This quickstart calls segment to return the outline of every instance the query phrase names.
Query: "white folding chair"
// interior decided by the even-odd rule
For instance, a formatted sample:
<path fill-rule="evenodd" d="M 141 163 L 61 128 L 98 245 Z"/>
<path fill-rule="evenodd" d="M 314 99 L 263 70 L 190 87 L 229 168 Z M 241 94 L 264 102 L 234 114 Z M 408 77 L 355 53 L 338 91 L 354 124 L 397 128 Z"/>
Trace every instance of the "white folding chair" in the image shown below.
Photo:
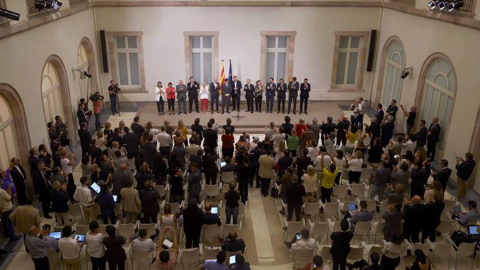
<path fill-rule="evenodd" d="M 372 222 L 371 221 L 367 221 L 363 222 L 362 221 L 358 221 L 355 225 L 354 231 L 354 235 L 356 236 L 367 235 L 368 238 L 367 238 L 369 242 L 369 237 L 368 237 L 371 230 L 371 226 Z"/>
<path fill-rule="evenodd" d="M 229 172 L 222 172 L 221 175 L 221 181 L 224 183 L 230 183 L 235 181 L 235 176 L 233 171 Z"/>
<path fill-rule="evenodd" d="M 151 263 L 154 257 L 154 255 L 153 251 L 147 250 L 132 249 L 130 246 L 130 257 L 132 265 L 132 269 L 150 269 Z"/>
<path fill-rule="evenodd" d="M 239 203 L 238 214 L 238 221 L 241 222 L 243 227 L 245 227 L 246 223 L 245 222 L 245 210 L 248 204 L 248 202 L 247 200 L 247 204 Z"/>
<path fill-rule="evenodd" d="M 447 242 L 451 235 L 451 232 L 455 230 L 455 228 L 454 221 L 450 220 L 441 220 L 439 226 L 437 226 L 437 232 L 440 232 L 443 236 L 443 234 L 447 234 L 447 237 L 445 238 Z"/>
<path fill-rule="evenodd" d="M 331 253 L 331 246 L 323 245 L 325 246 L 321 247 L 321 251 L 320 255 L 324 261 L 325 262 L 331 262 L 333 261 Z M 320 248 L 320 246 L 317 247 Z"/>
<path fill-rule="evenodd" d="M 463 259 L 471 260 L 471 269 L 473 269 L 473 260 L 475 259 L 469 258 L 475 254 L 475 251 L 476 243 L 462 243 L 457 246 L 455 244 L 450 238 L 449 240 L 452 245 L 454 249 L 455 255 L 455 269 L 459 269 L 457 267 L 458 258 L 459 256 L 465 258 Z"/>
<path fill-rule="evenodd" d="M 367 208 L 366 210 L 370 212 L 374 212 L 376 209 L 376 201 L 374 200 L 366 200 L 367 204 Z"/>
<path fill-rule="evenodd" d="M 347 194 L 348 189 L 348 185 L 335 185 L 333 188 L 333 193 L 332 195 L 338 198 L 342 198 L 346 196 Z"/>
<path fill-rule="evenodd" d="M 339 202 L 327 202 L 324 204 L 322 204 L 323 208 L 323 217 L 326 219 L 333 217 L 335 217 L 336 218 L 339 212 Z"/>
<path fill-rule="evenodd" d="M 455 200 L 444 200 L 445 206 L 443 212 L 446 213 L 451 213 L 456 205 L 457 203 L 457 201 Z"/>
<path fill-rule="evenodd" d="M 69 210 L 68 212 L 70 216 L 72 216 L 74 220 L 79 217 L 82 224 L 84 224 L 83 212 L 81 207 L 80 204 L 76 203 L 74 204 L 68 204 Z"/>
<path fill-rule="evenodd" d="M 418 249 L 422 250 L 426 256 L 428 256 L 430 252 L 430 245 L 428 243 L 424 244 L 420 243 L 410 243 L 410 247 L 408 248 L 412 251 L 411 252 L 413 256 L 414 251 Z"/>
<path fill-rule="evenodd" d="M 220 229 L 218 225 L 216 224 L 212 224 L 210 225 L 203 225 L 202 228 L 202 237 L 204 246 L 214 246 L 216 247 L 220 245 L 219 240 L 220 233 Z"/>
<path fill-rule="evenodd" d="M 326 235 L 326 242 L 328 245 L 328 237 L 330 229 L 329 224 L 328 222 L 318 222 L 312 223 L 312 221 L 308 220 L 310 231 L 311 236 L 315 238 L 319 244 L 320 242 L 321 244 L 324 235 Z"/>
<path fill-rule="evenodd" d="M 198 270 L 198 266 L 201 264 L 200 257 L 200 252 L 199 248 L 189 248 L 191 249 L 186 249 L 180 250 L 181 263 L 183 267 L 185 270 L 194 268 Z"/>
<path fill-rule="evenodd" d="M 330 233 L 331 233 L 339 231 L 341 231 L 341 229 L 340 225 L 341 221 L 331 221 L 331 219 L 327 219 L 328 225 L 329 223 Z"/>
<path fill-rule="evenodd" d="M 373 243 L 377 243 L 377 235 L 383 235 L 383 231 L 385 227 L 385 221 L 378 221 L 380 222 L 372 223 L 372 233 L 373 233 L 375 238 L 375 242 Z"/>
<path fill-rule="evenodd" d="M 76 234 L 80 234 L 84 235 L 88 233 L 89 231 L 89 225 L 86 225 L 78 224 L 74 227 L 74 232 L 75 230 Z"/>
<path fill-rule="evenodd" d="M 355 184 L 351 184 L 351 192 L 352 196 L 357 196 L 355 197 L 363 198 L 365 193 L 365 184 L 357 184 L 353 183 Z"/>
<path fill-rule="evenodd" d="M 452 251 L 452 245 L 449 243 L 433 243 L 428 239 L 426 239 L 426 241 L 429 245 L 433 255 L 431 260 L 438 264 L 437 261 L 441 258 L 448 258 L 448 268 L 445 269 L 450 269 L 450 259 Z"/>
<path fill-rule="evenodd" d="M 237 235 L 238 236 L 240 235 L 241 225 L 241 221 L 240 224 L 224 224 L 222 225 L 223 229 L 223 233 L 222 236 L 228 236 L 229 232 L 235 232 Z"/>
<path fill-rule="evenodd" d="M 129 243 L 131 239 L 131 238 L 135 233 L 135 231 L 137 224 L 123 224 L 119 223 L 117 226 L 118 234 L 119 235 L 125 238 L 126 243 Z"/>
<path fill-rule="evenodd" d="M 150 236 L 154 236 L 156 235 L 156 231 L 158 227 L 158 224 L 154 223 L 144 224 L 140 223 L 138 227 L 139 231 L 141 229 L 145 229 L 147 230 L 147 234 L 150 238 Z"/>
<path fill-rule="evenodd" d="M 379 255 L 383 254 L 383 247 L 379 245 L 376 244 L 372 245 L 366 245 L 364 241 L 361 241 L 361 246 L 363 247 L 366 252 L 368 256 L 368 260 L 370 263 L 370 258 L 371 254 L 376 253 Z"/>
<path fill-rule="evenodd" d="M 106 227 L 110 224 L 100 224 L 99 227 L 100 232 L 104 237 L 108 237 L 108 234 L 106 232 Z"/>
<path fill-rule="evenodd" d="M 174 203 L 169 203 L 170 206 L 172 210 L 172 214 L 181 213 L 181 208 L 183 205 L 183 201 L 182 204 L 180 204 L 177 202 Z"/>
<path fill-rule="evenodd" d="M 219 196 L 220 192 L 219 186 L 217 185 L 205 185 L 205 196 L 212 198 Z"/>
<path fill-rule="evenodd" d="M 61 260 L 60 255 L 55 249 L 49 249 L 47 252 L 47 256 L 51 270 L 56 270 L 60 268 L 60 264 Z"/>
<path fill-rule="evenodd" d="M 221 251 L 221 248 L 219 247 L 212 247 L 208 246 L 203 248 L 203 259 L 206 260 L 216 259 L 217 254 Z"/>
<path fill-rule="evenodd" d="M 350 251 L 347 257 L 348 260 L 355 262 L 360 260 L 364 258 L 363 257 L 364 247 L 362 246 L 358 247 L 352 247 L 351 246 Z"/>
<path fill-rule="evenodd" d="M 314 219 L 312 220 L 317 220 L 319 212 L 320 204 L 319 202 L 315 203 L 311 203 L 307 202 L 303 205 L 304 210 L 304 214 L 305 216 L 307 215 Z"/>
<path fill-rule="evenodd" d="M 300 232 L 304 227 L 305 229 L 305 224 L 304 220 L 298 222 L 294 221 L 289 221 L 288 223 L 285 219 L 285 223 L 287 228 L 285 232 L 284 241 L 290 241 L 295 234 L 300 233 Z"/>
<path fill-rule="evenodd" d="M 363 180 L 364 183 L 367 183 L 370 179 L 372 175 L 372 168 L 368 168 L 368 167 L 366 168 L 362 168 L 362 170 L 360 178 L 361 182 Z"/>
<path fill-rule="evenodd" d="M 298 249 L 300 250 L 295 250 L 293 253 L 294 269 L 297 269 L 297 264 L 301 266 L 300 267 L 305 265 L 309 263 L 312 259 L 316 252 L 316 249 Z"/>

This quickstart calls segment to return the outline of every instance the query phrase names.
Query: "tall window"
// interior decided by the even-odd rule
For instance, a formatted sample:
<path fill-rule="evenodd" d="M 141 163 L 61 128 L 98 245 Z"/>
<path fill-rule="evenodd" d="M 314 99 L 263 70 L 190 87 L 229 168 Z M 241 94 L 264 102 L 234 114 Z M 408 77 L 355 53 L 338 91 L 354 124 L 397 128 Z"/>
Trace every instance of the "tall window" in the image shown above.
<path fill-rule="evenodd" d="M 61 93 L 59 77 L 55 68 L 52 63 L 48 62 L 45 66 L 42 75 L 42 96 L 44 107 L 45 118 L 47 122 L 54 121 L 55 116 L 59 115 L 65 119 L 64 114 L 62 97 Z"/>
<path fill-rule="evenodd" d="M 10 161 L 10 157 L 18 157 L 19 152 L 17 148 L 18 143 L 15 134 L 14 119 L 9 105 L 4 98 L 0 95 L 0 149 L 2 149 L 0 152 L 0 164 L 1 168 L 8 168 Z"/>
<path fill-rule="evenodd" d="M 437 145 L 437 149 L 441 154 L 437 155 L 439 159 L 443 156 L 444 140 L 449 124 L 453 110 L 456 87 L 456 76 L 453 67 L 448 60 L 441 58 L 436 58 L 430 63 L 426 72 L 425 81 L 423 88 L 423 92 L 421 110 L 421 119 L 425 119 L 428 126 L 434 117 L 438 117 L 441 128 L 440 141 Z"/>
<path fill-rule="evenodd" d="M 266 78 L 274 77 L 277 82 L 281 78 L 286 79 L 287 59 L 287 54 L 288 36 L 267 36 L 266 62 Z"/>
<path fill-rule="evenodd" d="M 381 103 L 387 106 L 393 98 L 398 101 L 400 100 L 403 83 L 403 81 L 401 78 L 401 70 L 405 65 L 405 61 L 404 50 L 402 45 L 399 41 L 395 40 L 389 45 L 387 52 L 385 62 L 384 77 L 382 91 Z"/>
<path fill-rule="evenodd" d="M 334 59 L 332 81 L 332 88 L 351 89 L 363 89 L 363 78 L 365 66 L 365 58 L 369 32 L 336 32 L 334 55 Z"/>
<path fill-rule="evenodd" d="M 143 32 L 107 32 L 109 51 L 109 55 L 111 66 L 111 71 L 112 77 L 122 88 L 122 90 L 138 90 L 145 91 L 144 61 L 143 58 Z"/>
<path fill-rule="evenodd" d="M 213 59 L 213 36 L 190 36 L 191 54 L 191 73 L 197 81 L 202 82 L 207 82 L 207 83 L 212 81 Z"/>

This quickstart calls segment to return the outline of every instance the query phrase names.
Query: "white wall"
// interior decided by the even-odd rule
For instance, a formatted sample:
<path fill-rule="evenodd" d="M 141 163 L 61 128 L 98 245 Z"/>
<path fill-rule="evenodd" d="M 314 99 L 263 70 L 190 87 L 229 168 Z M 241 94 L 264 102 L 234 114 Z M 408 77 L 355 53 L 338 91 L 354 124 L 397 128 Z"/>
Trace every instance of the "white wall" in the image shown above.
<path fill-rule="evenodd" d="M 380 55 L 386 40 L 393 35 L 397 35 L 402 41 L 405 47 L 406 65 L 414 68 L 413 75 L 403 81 L 403 89 L 401 97 L 401 103 L 409 107 L 414 104 L 418 85 L 419 74 L 427 57 L 436 52 L 441 52 L 448 56 L 452 62 L 456 71 L 457 79 L 457 89 L 450 126 L 445 128 L 449 128 L 445 148 L 445 157 L 451 164 L 455 164 L 455 156 L 463 156 L 469 149 L 480 101 L 480 96 L 478 89 L 480 82 L 480 76 L 478 76 L 478 63 L 480 63 L 480 54 L 477 49 L 480 42 L 480 32 L 474 30 L 450 24 L 427 19 L 385 9 L 383 14 L 380 34 L 378 55 Z M 376 93 L 379 69 L 377 70 L 373 89 Z M 380 57 L 377 57 L 377 67 L 380 67 Z M 475 189 L 480 192 L 480 186 Z"/>
<path fill-rule="evenodd" d="M 369 31 L 377 28 L 379 12 L 379 8 L 294 8 L 272 7 L 244 8 L 234 7 L 132 7 L 128 8 L 96 8 L 97 20 L 97 30 L 116 31 L 143 31 L 145 74 L 148 94 L 121 94 L 121 100 L 136 101 L 148 101 L 154 98 L 153 91 L 157 80 L 177 82 L 179 78 L 185 79 L 184 31 L 219 31 L 219 58 L 225 60 L 228 67 L 228 59 L 232 59 L 234 73 L 244 82 L 248 77 L 254 81 L 260 77 L 260 31 L 296 31 L 294 73 L 300 80 L 307 76 L 312 84 L 311 99 L 332 100 L 349 100 L 359 95 L 369 96 L 371 73 L 365 73 L 364 86 L 366 92 L 344 93 L 329 93 L 332 71 L 334 44 L 334 31 Z M 103 74 L 102 87 L 105 91 L 111 75 Z"/>
<path fill-rule="evenodd" d="M 78 75 L 74 82 L 72 68 L 77 67 L 77 50 L 82 38 L 87 37 L 95 48 L 96 44 L 93 20 L 93 13 L 91 9 L 68 17 L 8 38 L 0 40 L 0 58 L 2 62 L 0 69 L 0 82 L 10 84 L 19 93 L 24 105 L 32 146 L 37 146 L 41 143 L 48 142 L 48 138 L 41 94 L 41 80 L 42 72 L 45 62 L 50 55 L 57 55 L 63 61 L 67 74 L 71 100 L 63 100 L 71 104 L 74 114 L 76 111 L 76 107 L 79 97 Z M 75 117 L 74 125 L 78 125 Z"/>

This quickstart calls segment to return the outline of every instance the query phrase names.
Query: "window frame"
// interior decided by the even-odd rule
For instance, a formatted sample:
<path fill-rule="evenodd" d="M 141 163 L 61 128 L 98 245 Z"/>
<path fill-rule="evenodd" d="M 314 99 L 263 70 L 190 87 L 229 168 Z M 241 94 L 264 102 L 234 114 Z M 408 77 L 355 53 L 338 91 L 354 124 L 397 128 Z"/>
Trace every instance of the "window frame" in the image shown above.
<path fill-rule="evenodd" d="M 213 43 L 214 37 L 212 36 L 190 36 L 189 39 L 190 44 L 191 48 L 191 53 L 190 76 L 191 76 L 195 77 L 195 81 L 196 80 L 200 83 L 204 82 L 205 71 L 204 66 L 205 68 L 204 62 L 205 64 L 204 57 L 204 53 L 211 53 L 212 57 L 212 63 L 211 72 L 213 77 L 213 59 L 214 47 Z M 194 75 L 193 54 L 195 53 L 199 53 L 200 55 L 200 77 L 196 78 Z M 193 38 L 196 37 L 200 38 L 200 48 L 193 48 L 192 43 L 193 45 Z M 211 48 L 204 48 L 204 39 L 206 38 L 210 38 L 213 40 L 211 41 L 212 45 Z M 209 83 L 211 82 L 213 78 L 211 78 L 207 81 L 205 81 L 205 83 Z"/>
<path fill-rule="evenodd" d="M 285 76 L 284 80 L 288 82 L 293 76 L 294 57 L 295 43 L 296 31 L 260 31 L 261 39 L 261 48 L 260 71 L 260 75 L 259 77 L 261 81 L 265 83 L 267 80 L 267 54 L 268 50 L 267 45 L 267 40 L 269 36 L 279 37 L 282 36 L 286 36 L 287 40 L 286 53 L 287 51 L 286 60 L 286 65 Z M 276 81 L 281 78 L 275 78 Z M 277 64 L 274 69 L 277 69 Z M 278 40 L 277 38 L 276 43 L 277 45 Z"/>
<path fill-rule="evenodd" d="M 268 53 L 274 53 L 274 69 L 273 73 L 274 73 L 272 77 L 277 81 L 281 78 L 285 79 L 286 74 L 288 66 L 288 62 L 289 61 L 285 61 L 285 74 L 282 78 L 282 76 L 278 76 L 278 65 L 279 67 L 278 59 L 279 53 L 285 53 L 286 55 L 286 59 L 284 60 L 287 60 L 288 55 L 289 37 L 290 36 L 267 36 L 266 60 L 268 60 Z M 282 37 L 286 37 L 286 47 L 284 48 L 280 48 L 279 45 L 279 38 Z M 274 48 L 268 48 L 268 38 L 270 37 L 275 38 L 275 44 Z M 268 74 L 267 66 L 266 65 L 265 76 L 266 78 L 269 77 Z M 268 63 L 268 61 L 265 62 Z"/>
<path fill-rule="evenodd" d="M 364 91 L 363 86 L 363 81 L 364 79 L 368 45 L 369 41 L 370 31 L 335 31 L 334 34 L 335 38 L 334 47 L 333 61 L 330 91 Z M 360 37 L 359 46 L 357 50 L 355 50 L 358 54 L 355 84 L 336 84 L 337 74 L 337 69 L 338 63 L 339 53 L 343 51 L 340 47 L 340 41 L 341 37 L 349 37 L 349 42 L 351 41 L 351 37 Z M 347 48 L 348 51 L 353 52 L 354 50 L 350 48 Z M 348 70 L 348 66 L 346 66 L 346 70 Z"/>
<path fill-rule="evenodd" d="M 109 53 L 109 58 L 111 69 L 111 78 L 117 82 L 122 89 L 122 93 L 143 93 L 149 92 L 146 90 L 145 75 L 144 61 L 143 42 L 143 31 L 106 31 Z M 116 39 L 122 37 L 128 40 L 128 37 L 137 37 L 137 48 L 135 49 L 128 48 L 120 49 L 120 52 L 134 52 L 138 54 L 139 81 L 140 85 L 121 85 L 119 72 L 118 55 L 119 51 L 116 46 Z M 130 65 L 128 64 L 128 70 L 129 82 L 130 80 Z M 129 57 L 127 57 L 127 64 L 129 61 Z"/>
<path fill-rule="evenodd" d="M 185 64 L 185 82 L 193 73 L 193 67 L 192 65 L 193 61 L 192 57 L 193 49 L 191 45 L 191 37 L 212 37 L 212 77 L 219 79 L 220 74 L 219 73 L 219 31 L 183 31 L 184 38 L 184 42 Z M 197 81 L 200 80 L 199 83 L 204 79 L 202 78 L 195 78 Z M 201 67 L 203 73 L 203 64 Z M 204 83 L 210 83 L 209 81 Z M 201 76 L 203 77 L 203 74 Z"/>

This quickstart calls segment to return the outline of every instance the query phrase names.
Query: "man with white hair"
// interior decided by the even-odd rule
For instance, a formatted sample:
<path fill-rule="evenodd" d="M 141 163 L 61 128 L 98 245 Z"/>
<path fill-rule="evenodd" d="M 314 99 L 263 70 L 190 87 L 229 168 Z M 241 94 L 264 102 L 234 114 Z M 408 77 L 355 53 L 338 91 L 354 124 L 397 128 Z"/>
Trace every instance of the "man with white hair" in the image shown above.
<path fill-rule="evenodd" d="M 50 270 L 49 261 L 47 255 L 47 244 L 45 240 L 39 238 L 38 236 L 40 233 L 40 226 L 33 225 L 28 228 L 28 234 L 25 239 L 25 244 L 31 256 L 36 270 Z"/>

